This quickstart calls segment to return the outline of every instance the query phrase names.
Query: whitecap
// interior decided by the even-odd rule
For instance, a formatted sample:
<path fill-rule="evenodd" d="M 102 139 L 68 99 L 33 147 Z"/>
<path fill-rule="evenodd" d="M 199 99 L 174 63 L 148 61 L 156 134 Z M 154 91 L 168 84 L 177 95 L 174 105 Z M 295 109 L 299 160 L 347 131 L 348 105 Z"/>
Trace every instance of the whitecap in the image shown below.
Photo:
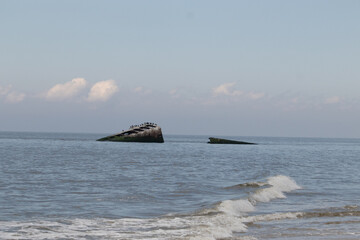
<path fill-rule="evenodd" d="M 269 177 L 267 182 L 271 187 L 260 189 L 251 194 L 249 198 L 252 202 L 256 203 L 257 202 L 268 202 L 274 199 L 281 198 L 286 198 L 284 192 L 289 192 L 295 190 L 301 189 L 301 188 L 294 180 L 287 176 L 281 175 L 277 175 L 279 176 Z"/>

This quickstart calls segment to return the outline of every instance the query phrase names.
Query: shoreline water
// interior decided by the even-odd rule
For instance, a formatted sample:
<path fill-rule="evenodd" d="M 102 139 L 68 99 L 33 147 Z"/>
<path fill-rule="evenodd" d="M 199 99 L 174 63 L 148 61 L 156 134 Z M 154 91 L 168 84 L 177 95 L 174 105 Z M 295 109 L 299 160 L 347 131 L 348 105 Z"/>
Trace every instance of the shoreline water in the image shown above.
<path fill-rule="evenodd" d="M 92 134 L 59 134 L 27 133 L 25 137 L 15 133 L 1 133 L 0 140 L 1 170 L 0 185 L 0 238 L 7 239 L 200 239 L 301 239 L 359 239 L 360 220 L 358 176 L 359 165 L 360 139 L 330 139 L 268 138 L 254 137 L 262 145 L 248 146 L 208 146 L 205 136 L 165 136 L 165 144 L 152 144 L 104 143 L 94 142 Z"/>

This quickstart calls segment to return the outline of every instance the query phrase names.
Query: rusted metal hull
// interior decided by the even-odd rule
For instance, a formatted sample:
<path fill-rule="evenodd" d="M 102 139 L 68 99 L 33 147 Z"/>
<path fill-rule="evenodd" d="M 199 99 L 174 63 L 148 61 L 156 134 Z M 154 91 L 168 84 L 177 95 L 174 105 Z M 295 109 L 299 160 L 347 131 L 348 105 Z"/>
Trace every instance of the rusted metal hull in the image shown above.
<path fill-rule="evenodd" d="M 254 143 L 239 141 L 231 140 L 219 138 L 214 138 L 210 137 L 209 140 L 211 140 L 207 143 L 212 144 L 256 144 Z"/>
<path fill-rule="evenodd" d="M 131 126 L 129 130 L 102 138 L 101 138 L 96 141 L 103 141 L 124 142 L 144 142 L 163 143 L 164 141 L 161 128 L 155 124 L 145 123 L 144 124 L 136 126 Z"/>

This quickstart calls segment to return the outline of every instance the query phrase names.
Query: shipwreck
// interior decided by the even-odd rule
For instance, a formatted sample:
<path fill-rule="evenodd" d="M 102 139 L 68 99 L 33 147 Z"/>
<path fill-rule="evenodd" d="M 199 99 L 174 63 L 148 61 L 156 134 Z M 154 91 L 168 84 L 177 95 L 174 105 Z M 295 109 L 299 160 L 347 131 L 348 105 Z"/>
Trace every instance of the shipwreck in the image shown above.
<path fill-rule="evenodd" d="M 163 143 L 164 141 L 161 128 L 156 124 L 155 123 L 145 122 L 145 123 L 138 125 L 132 125 L 128 130 L 112 135 L 102 138 L 96 140 L 98 141 L 103 141 L 124 142 L 144 142 Z"/>
<path fill-rule="evenodd" d="M 257 143 L 246 142 L 242 141 L 228 140 L 229 139 L 215 138 L 211 137 L 210 136 L 208 144 L 209 143 L 210 144 L 248 144 L 253 145 Z"/>

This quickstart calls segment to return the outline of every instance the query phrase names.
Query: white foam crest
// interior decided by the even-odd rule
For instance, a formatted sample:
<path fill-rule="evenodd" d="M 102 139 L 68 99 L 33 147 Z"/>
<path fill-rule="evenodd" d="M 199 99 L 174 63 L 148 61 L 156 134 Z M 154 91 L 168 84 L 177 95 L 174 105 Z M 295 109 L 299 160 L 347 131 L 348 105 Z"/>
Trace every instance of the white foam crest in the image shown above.
<path fill-rule="evenodd" d="M 255 211 L 255 206 L 256 202 L 265 202 L 275 198 L 285 198 L 284 192 L 288 192 L 300 188 L 292 179 L 286 176 L 279 175 L 279 176 L 270 177 L 267 182 L 271 187 L 260 189 L 248 197 L 250 199 L 228 200 L 223 201 L 211 209 L 205 210 L 199 214 L 189 215 L 177 215 L 148 219 L 135 219 L 131 218 L 115 219 L 105 219 L 101 218 L 93 219 L 76 219 L 45 221 L 0 221 L 0 236 L 6 239 L 57 239 L 61 238 L 86 240 L 84 239 L 157 239 L 161 240 L 180 239 L 203 240 L 212 240 L 226 238 L 234 238 L 234 232 L 246 232 L 247 230 L 245 223 L 259 221 L 266 221 L 298 217 L 300 213 L 278 213 L 266 215 L 254 216 L 246 216 L 250 212 Z"/>
<path fill-rule="evenodd" d="M 287 176 L 282 175 L 278 175 L 273 177 L 268 178 L 268 184 L 269 184 L 275 187 L 283 192 L 289 192 L 295 190 L 301 189 L 301 188 L 294 180 Z"/>
<path fill-rule="evenodd" d="M 197 228 L 199 235 L 195 239 L 207 239 L 230 238 L 233 236 L 233 232 L 244 232 L 248 229 L 245 224 L 247 222 L 271 220 L 289 218 L 296 218 L 300 213 L 276 213 L 276 214 L 245 217 L 249 212 L 255 211 L 255 206 L 256 202 L 267 202 L 273 199 L 280 198 L 285 198 L 284 192 L 288 192 L 302 188 L 296 184 L 296 182 L 289 177 L 281 175 L 270 177 L 267 182 L 261 186 L 269 185 L 270 187 L 257 190 L 256 192 L 250 195 L 249 199 L 229 200 L 223 201 L 217 205 L 215 209 L 209 209 L 202 212 L 203 214 L 219 212 L 218 214 L 212 215 L 207 215 L 208 217 L 203 219 L 208 222 L 202 222 L 199 228 Z"/>
<path fill-rule="evenodd" d="M 301 212 L 288 212 L 286 213 L 279 213 L 260 215 L 250 216 L 243 218 L 243 221 L 244 223 L 264 221 L 270 221 L 286 219 L 295 219 L 303 216 L 305 214 Z"/>
<path fill-rule="evenodd" d="M 255 202 L 268 202 L 274 199 L 279 198 L 286 198 L 284 194 L 281 191 L 274 187 L 271 187 L 269 188 L 258 190 L 253 194 L 250 196 L 251 200 L 255 200 Z"/>
<path fill-rule="evenodd" d="M 245 199 L 242 199 L 238 200 L 226 200 L 220 203 L 218 207 L 218 210 L 227 214 L 235 216 L 243 216 L 247 214 L 249 212 L 251 212 L 255 210 L 255 208 L 253 205 L 249 200 Z"/>
<path fill-rule="evenodd" d="M 229 238 L 233 237 L 233 232 L 247 232 L 247 226 L 243 223 L 241 218 L 225 214 L 218 214 L 213 216 L 204 218 L 202 217 L 195 222 L 199 223 L 194 229 L 196 233 L 195 236 L 190 237 L 191 240 L 208 239 L 214 240 L 217 239 Z"/>
<path fill-rule="evenodd" d="M 234 232 L 245 232 L 247 227 L 239 218 L 221 213 L 213 215 L 206 215 L 194 216 L 192 215 L 180 217 L 168 217 L 148 219 L 75 219 L 63 221 L 20 221 L 0 222 L 0 236 L 10 240 L 15 239 L 58 239 L 60 238 L 85 240 L 90 238 L 95 239 L 157 239 L 161 240 L 180 239 L 207 239 L 212 240 L 232 237 Z"/>
<path fill-rule="evenodd" d="M 295 181 L 289 177 L 287 176 L 279 175 L 272 177 L 268 178 L 268 184 L 272 186 L 267 188 L 257 190 L 256 192 L 250 195 L 250 199 L 251 201 L 260 202 L 268 202 L 274 199 L 281 198 L 286 198 L 286 197 L 283 192 L 289 192 L 294 190 L 301 189 L 301 187 L 297 185 Z"/>

